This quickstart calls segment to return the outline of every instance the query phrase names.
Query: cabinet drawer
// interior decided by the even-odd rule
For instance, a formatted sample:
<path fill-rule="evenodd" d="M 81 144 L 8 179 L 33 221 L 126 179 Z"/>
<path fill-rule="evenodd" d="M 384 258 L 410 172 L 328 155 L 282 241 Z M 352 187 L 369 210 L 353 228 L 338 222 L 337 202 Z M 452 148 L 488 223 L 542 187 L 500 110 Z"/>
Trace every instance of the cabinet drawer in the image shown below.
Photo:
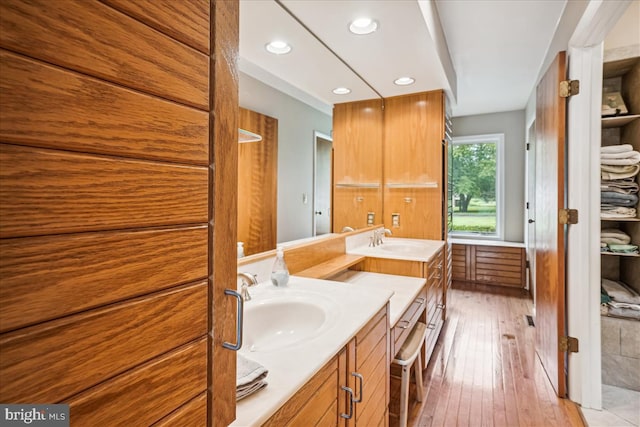
<path fill-rule="evenodd" d="M 392 356 L 395 356 L 405 341 L 410 332 L 424 311 L 427 304 L 427 290 L 424 286 L 418 295 L 404 313 L 393 329 L 393 341 Z"/>
<path fill-rule="evenodd" d="M 428 362 L 433 351 L 444 322 L 442 316 L 443 309 L 439 308 L 436 308 L 433 313 L 427 324 L 428 331 L 426 338 L 426 361 Z"/>

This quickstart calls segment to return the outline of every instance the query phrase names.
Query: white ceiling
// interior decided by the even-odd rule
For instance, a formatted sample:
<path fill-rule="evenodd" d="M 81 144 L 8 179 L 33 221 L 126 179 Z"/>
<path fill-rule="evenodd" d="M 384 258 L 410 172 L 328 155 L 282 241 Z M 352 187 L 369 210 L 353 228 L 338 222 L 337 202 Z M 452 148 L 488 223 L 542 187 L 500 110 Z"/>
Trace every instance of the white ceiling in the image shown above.
<path fill-rule="evenodd" d="M 331 104 L 378 97 L 377 93 L 385 97 L 443 88 L 452 101 L 453 115 L 458 116 L 524 109 L 533 88 L 567 0 L 435 0 L 376 0 L 370 1 L 282 0 L 282 4 L 318 38 L 350 66 L 344 64 L 273 0 L 240 0 L 240 70 L 321 110 L 331 114 Z M 370 35 L 353 35 L 348 30 L 349 21 L 362 16 L 369 16 L 379 21 L 379 30 Z M 265 51 L 264 45 L 275 38 L 289 42 L 293 48 L 292 53 L 276 56 Z M 410 76 L 416 78 L 416 84 L 402 87 L 392 83 L 399 76 Z M 336 96 L 330 91 L 337 86 L 346 86 L 353 90 L 349 95 Z M 358 78 L 349 67 L 366 80 L 368 85 Z"/>

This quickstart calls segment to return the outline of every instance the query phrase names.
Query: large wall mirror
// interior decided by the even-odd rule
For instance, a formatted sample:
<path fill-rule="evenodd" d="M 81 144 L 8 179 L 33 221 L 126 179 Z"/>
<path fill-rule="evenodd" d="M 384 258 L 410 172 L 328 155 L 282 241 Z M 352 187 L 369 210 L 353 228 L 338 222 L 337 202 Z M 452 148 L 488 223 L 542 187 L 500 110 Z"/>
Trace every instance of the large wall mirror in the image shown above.
<path fill-rule="evenodd" d="M 357 100 L 378 98 L 377 94 L 308 30 L 288 9 L 295 1 L 240 0 L 240 40 L 239 79 L 240 127 L 263 136 L 262 140 L 239 144 L 239 240 L 243 241 L 246 255 L 275 248 L 276 243 L 302 239 L 330 230 L 330 212 L 320 199 L 328 197 L 320 182 L 327 182 L 327 157 L 330 153 L 333 104 Z M 287 42 L 292 50 L 288 53 L 279 55 L 268 52 L 265 47 L 268 43 L 277 40 Z M 345 95 L 337 95 L 332 92 L 337 87 L 347 87 L 352 91 Z"/>

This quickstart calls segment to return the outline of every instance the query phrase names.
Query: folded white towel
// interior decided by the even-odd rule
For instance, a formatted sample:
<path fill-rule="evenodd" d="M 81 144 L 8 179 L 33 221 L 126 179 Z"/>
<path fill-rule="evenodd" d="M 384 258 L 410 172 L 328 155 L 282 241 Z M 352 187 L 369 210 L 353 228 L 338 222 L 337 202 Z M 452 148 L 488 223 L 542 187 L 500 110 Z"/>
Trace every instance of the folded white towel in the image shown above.
<path fill-rule="evenodd" d="M 262 365 L 239 354 L 238 353 L 237 358 L 236 391 L 236 399 L 239 400 L 250 395 L 268 385 L 265 379 L 269 371 Z"/>
<path fill-rule="evenodd" d="M 633 151 L 633 146 L 630 144 L 619 144 L 621 145 L 602 146 L 601 148 L 601 152 L 602 154 L 619 153 L 629 152 Z"/>
<path fill-rule="evenodd" d="M 629 244 L 631 241 L 631 237 L 627 234 L 617 229 L 601 229 L 601 243 L 612 244 Z"/>
<path fill-rule="evenodd" d="M 611 154 L 609 155 L 601 154 L 601 159 L 600 161 L 601 165 L 634 165 L 640 163 L 640 152 L 634 151 L 633 152 L 621 154 Z"/>
<path fill-rule="evenodd" d="M 611 180 L 628 178 L 636 176 L 640 171 L 640 164 L 634 165 L 601 165 L 601 178 L 605 180 Z"/>
<path fill-rule="evenodd" d="M 614 281 L 608 279 L 602 278 L 601 280 L 601 284 L 604 289 L 611 298 L 616 302 L 626 303 L 631 304 L 640 304 L 640 295 L 632 289 L 622 282 Z"/>

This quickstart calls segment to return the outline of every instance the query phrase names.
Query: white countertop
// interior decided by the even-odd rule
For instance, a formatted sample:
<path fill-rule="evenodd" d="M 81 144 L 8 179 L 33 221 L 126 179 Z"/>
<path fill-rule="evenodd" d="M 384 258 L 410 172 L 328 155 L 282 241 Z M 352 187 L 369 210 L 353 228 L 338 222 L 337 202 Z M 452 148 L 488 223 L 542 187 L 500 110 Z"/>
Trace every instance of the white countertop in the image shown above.
<path fill-rule="evenodd" d="M 407 309 L 413 302 L 426 283 L 426 279 L 413 277 L 392 275 L 359 271 L 347 270 L 331 278 L 332 280 L 354 284 L 361 284 L 371 289 L 391 290 L 393 294 L 390 300 L 389 318 L 391 327 L 393 328 Z"/>
<path fill-rule="evenodd" d="M 256 393 L 236 403 L 236 419 L 231 426 L 258 426 L 265 422 L 350 341 L 389 300 L 392 295 L 392 291 L 359 284 L 350 284 L 291 276 L 288 287 L 296 290 L 315 294 L 322 298 L 331 298 L 335 305 L 335 318 L 331 319 L 331 327 L 323 333 L 295 346 L 290 346 L 283 350 L 254 352 L 244 347 L 239 351 L 242 355 L 263 365 L 270 371 L 266 379 L 268 386 Z M 274 297 L 283 290 L 273 286 L 268 282 L 263 282 L 249 289 L 253 300 L 245 302 L 245 310 L 251 303 L 257 303 L 262 298 Z"/>
<path fill-rule="evenodd" d="M 368 257 L 393 259 L 426 262 L 430 261 L 439 249 L 443 247 L 445 241 L 435 240 L 400 238 L 383 238 L 383 244 L 374 247 L 363 245 L 352 248 L 347 247 L 347 254 L 363 255 Z"/>

